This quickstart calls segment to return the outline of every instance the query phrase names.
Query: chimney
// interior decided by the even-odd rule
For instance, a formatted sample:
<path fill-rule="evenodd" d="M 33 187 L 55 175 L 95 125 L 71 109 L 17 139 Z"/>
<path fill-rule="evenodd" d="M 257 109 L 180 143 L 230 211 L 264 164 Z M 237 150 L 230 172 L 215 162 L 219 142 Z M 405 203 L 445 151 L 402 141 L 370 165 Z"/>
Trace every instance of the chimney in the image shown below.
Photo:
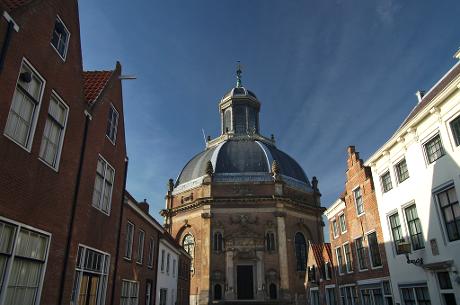
<path fill-rule="evenodd" d="M 149 214 L 149 204 L 146 200 L 145 198 L 143 202 L 139 202 L 138 205 L 141 210 L 147 214 Z"/>
<path fill-rule="evenodd" d="M 355 154 L 355 146 L 351 145 L 349 147 L 348 145 L 347 152 L 348 150 L 348 155 L 351 156 L 354 152 Z"/>
<path fill-rule="evenodd" d="M 414 94 L 417 96 L 418 102 L 419 103 L 421 102 L 425 94 L 425 91 L 423 90 L 419 90 Z"/>
<path fill-rule="evenodd" d="M 459 60 L 460 60 L 460 48 L 455 52 L 453 57 Z"/>

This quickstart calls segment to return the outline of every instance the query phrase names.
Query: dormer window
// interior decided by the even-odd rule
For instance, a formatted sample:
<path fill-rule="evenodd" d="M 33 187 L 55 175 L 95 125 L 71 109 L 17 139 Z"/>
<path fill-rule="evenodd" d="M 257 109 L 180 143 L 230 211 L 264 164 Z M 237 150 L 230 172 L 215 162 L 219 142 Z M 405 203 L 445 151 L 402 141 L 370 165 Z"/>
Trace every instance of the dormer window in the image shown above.
<path fill-rule="evenodd" d="M 68 47 L 70 35 L 70 33 L 63 22 L 58 16 L 56 19 L 52 37 L 51 42 L 51 44 L 58 53 L 63 60 L 67 59 L 66 58 Z"/>

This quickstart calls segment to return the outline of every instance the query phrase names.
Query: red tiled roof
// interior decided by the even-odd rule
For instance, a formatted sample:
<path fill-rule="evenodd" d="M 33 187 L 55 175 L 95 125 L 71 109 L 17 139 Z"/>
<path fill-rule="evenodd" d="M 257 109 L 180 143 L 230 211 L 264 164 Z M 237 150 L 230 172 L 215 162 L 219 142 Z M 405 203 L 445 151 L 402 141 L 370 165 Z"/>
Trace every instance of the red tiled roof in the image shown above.
<path fill-rule="evenodd" d="M 97 99 L 101 92 L 105 87 L 108 81 L 113 73 L 113 71 L 83 71 L 83 82 L 85 99 L 87 103 L 92 103 Z"/>
<path fill-rule="evenodd" d="M 312 243 L 311 245 L 314 257 L 318 268 L 323 268 L 325 261 L 332 262 L 332 254 L 331 247 L 330 243 L 320 243 L 314 244 Z M 324 250 L 326 250 L 326 253 L 324 253 Z"/>
<path fill-rule="evenodd" d="M 7 10 L 10 11 L 25 5 L 29 4 L 32 0 L 0 0 L 6 7 Z"/>
<path fill-rule="evenodd" d="M 431 88 L 429 92 L 425 95 L 420 103 L 416 105 L 398 129 L 399 130 L 404 126 L 432 101 L 434 97 L 442 91 L 454 78 L 460 74 L 460 64 L 456 64 L 451 70 L 447 72 L 445 76 L 436 84 Z"/>

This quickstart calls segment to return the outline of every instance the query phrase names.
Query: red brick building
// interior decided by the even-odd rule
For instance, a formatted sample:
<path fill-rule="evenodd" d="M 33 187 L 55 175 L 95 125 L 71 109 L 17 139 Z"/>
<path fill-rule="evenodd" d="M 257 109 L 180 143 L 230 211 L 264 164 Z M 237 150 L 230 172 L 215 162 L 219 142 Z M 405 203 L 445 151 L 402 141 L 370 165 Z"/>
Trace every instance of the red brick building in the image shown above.
<path fill-rule="evenodd" d="M 331 249 L 336 267 L 338 293 L 337 297 L 343 305 L 367 304 L 371 305 L 378 304 L 392 304 L 392 297 L 389 274 L 378 210 L 370 167 L 364 166 L 354 146 L 349 146 L 348 152 L 345 190 L 340 197 L 325 213 L 329 221 Z"/>
<path fill-rule="evenodd" d="M 120 75 L 121 67 L 118 63 L 113 71 L 83 72 L 82 63 L 77 0 L 19 1 L 0 0 L 0 101 L 0 157 L 0 243 L 0 304 L 110 304 L 112 300 L 113 276 L 117 259 L 118 237 L 126 170 L 126 151 L 124 135 L 123 110 Z M 18 275 L 27 274 L 27 278 Z"/>
<path fill-rule="evenodd" d="M 307 303 L 316 305 L 320 304 L 323 305 L 327 304 L 336 305 L 338 300 L 337 297 L 336 274 L 336 267 L 334 264 L 330 243 L 310 243 L 308 248 L 307 263 L 307 272 L 305 281 L 305 285 L 307 292 Z"/>

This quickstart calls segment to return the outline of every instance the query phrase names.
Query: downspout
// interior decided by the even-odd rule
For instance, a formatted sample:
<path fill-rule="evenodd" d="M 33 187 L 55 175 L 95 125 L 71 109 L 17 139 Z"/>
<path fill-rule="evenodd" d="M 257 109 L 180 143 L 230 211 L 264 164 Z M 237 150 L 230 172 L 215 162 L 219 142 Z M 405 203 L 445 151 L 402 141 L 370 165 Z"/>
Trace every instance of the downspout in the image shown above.
<path fill-rule="evenodd" d="M 73 197 L 72 209 L 71 210 L 69 228 L 68 227 L 69 232 L 67 238 L 64 259 L 63 271 L 61 279 L 59 294 L 58 304 L 64 305 L 63 301 L 65 280 L 67 272 L 69 256 L 70 251 L 74 225 L 76 208 L 77 204 L 79 191 L 80 187 L 83 164 L 86 147 L 87 138 L 88 134 L 89 124 L 92 118 L 89 112 L 85 110 L 85 124 L 83 137 L 83 141 L 81 149 L 75 189 Z"/>
<path fill-rule="evenodd" d="M 113 281 L 111 293 L 111 304 L 113 305 L 114 303 L 114 299 L 115 289 L 117 282 L 118 263 L 119 258 L 120 246 L 119 248 L 120 243 L 122 226 L 123 214 L 124 210 L 125 198 L 125 193 L 127 177 L 129 159 L 126 155 L 125 162 L 123 187 L 122 191 L 121 206 L 119 219 L 117 236 L 116 247 L 117 250 L 115 254 L 115 264 L 114 268 Z"/>

